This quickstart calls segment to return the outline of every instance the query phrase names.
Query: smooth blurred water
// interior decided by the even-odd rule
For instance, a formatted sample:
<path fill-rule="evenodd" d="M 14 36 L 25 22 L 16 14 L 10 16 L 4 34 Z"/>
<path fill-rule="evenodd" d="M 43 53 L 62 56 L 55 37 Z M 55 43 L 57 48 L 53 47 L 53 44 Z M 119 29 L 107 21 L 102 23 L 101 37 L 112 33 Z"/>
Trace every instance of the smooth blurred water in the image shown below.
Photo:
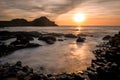
<path fill-rule="evenodd" d="M 10 63 L 14 63 L 19 60 L 23 62 L 23 65 L 29 65 L 29 66 L 34 68 L 36 72 L 37 71 L 38 71 L 46 73 L 53 73 L 70 72 L 75 72 L 79 71 L 84 70 L 91 64 L 91 60 L 94 59 L 94 55 L 93 55 L 92 51 L 95 50 L 97 43 L 98 45 L 101 41 L 102 43 L 102 37 L 106 35 L 113 35 L 119 31 L 120 31 L 120 27 L 11 27 L 9 28 L 1 28 L 0 31 L 6 30 L 11 31 L 36 31 L 40 32 L 57 33 L 65 33 L 63 34 L 70 33 L 77 34 L 81 33 L 82 34 L 93 35 L 92 37 L 90 36 L 86 36 L 86 41 L 83 43 L 76 43 L 76 39 L 65 38 L 67 40 L 61 41 L 56 41 L 56 43 L 52 45 L 49 45 L 44 42 L 37 40 L 37 38 L 36 38 L 31 42 L 42 44 L 43 46 L 37 48 L 33 48 L 18 50 L 14 52 L 12 52 L 14 53 L 5 57 L 0 58 L 1 63 L 9 62 Z M 8 44 L 16 39 L 11 39 L 6 41 L 4 41 Z M 61 37 L 63 38 L 65 37 Z M 41 68 L 42 66 L 42 70 Z"/>

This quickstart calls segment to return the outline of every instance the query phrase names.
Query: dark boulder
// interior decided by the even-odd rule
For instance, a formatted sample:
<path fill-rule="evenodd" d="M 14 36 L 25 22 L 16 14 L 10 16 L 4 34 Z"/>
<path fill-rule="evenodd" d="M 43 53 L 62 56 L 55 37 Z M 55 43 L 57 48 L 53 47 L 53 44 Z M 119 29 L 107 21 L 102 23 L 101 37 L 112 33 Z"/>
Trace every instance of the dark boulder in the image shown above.
<path fill-rule="evenodd" d="M 22 62 L 21 61 L 17 61 L 15 65 L 18 66 L 22 66 Z"/>
<path fill-rule="evenodd" d="M 61 33 L 48 33 L 44 35 L 49 35 L 57 37 L 61 37 L 65 35 Z"/>
<path fill-rule="evenodd" d="M 27 48 L 37 47 L 42 46 L 36 43 L 29 43 L 24 47 Z"/>
<path fill-rule="evenodd" d="M 3 43 L 4 42 L 0 42 L 0 57 L 4 55 L 6 55 L 6 53 L 8 46 Z"/>
<path fill-rule="evenodd" d="M 30 41 L 33 40 L 34 40 L 33 37 L 32 33 L 31 35 L 30 32 L 19 32 L 15 35 L 17 38 L 17 40 L 25 40 L 25 39 Z"/>
<path fill-rule="evenodd" d="M 70 38 L 77 38 L 77 36 L 73 34 L 64 34 L 65 37 Z"/>
<path fill-rule="evenodd" d="M 29 43 L 29 41 L 34 40 L 31 36 L 27 36 L 19 34 L 20 35 L 16 35 L 16 41 L 10 43 L 12 44 L 9 45 L 21 45 L 19 44 L 24 45 Z"/>
<path fill-rule="evenodd" d="M 79 37 L 78 38 L 76 41 L 77 42 L 84 42 L 85 40 L 85 38 Z"/>
<path fill-rule="evenodd" d="M 14 34 L 11 33 L 13 32 L 5 31 L 0 31 L 0 40 L 7 40 L 11 38 L 15 38 Z"/>
<path fill-rule="evenodd" d="M 58 39 L 58 41 L 65 41 L 62 39 Z"/>
<path fill-rule="evenodd" d="M 103 40 L 108 40 L 112 37 L 110 35 L 105 35 L 107 36 L 103 37 Z"/>
<path fill-rule="evenodd" d="M 44 41 L 49 44 L 54 44 L 56 40 L 56 37 L 49 35 L 42 35 L 44 36 L 40 36 L 38 40 L 40 40 Z"/>
<path fill-rule="evenodd" d="M 12 38 L 16 38 L 13 36 L 0 36 L 0 40 L 4 41 L 5 40 L 11 39 Z"/>
<path fill-rule="evenodd" d="M 10 43 L 10 45 L 15 45 L 13 46 L 17 45 L 21 45 L 19 44 L 24 45 L 29 43 L 29 41 L 25 39 L 22 40 L 17 40 L 13 42 Z"/>

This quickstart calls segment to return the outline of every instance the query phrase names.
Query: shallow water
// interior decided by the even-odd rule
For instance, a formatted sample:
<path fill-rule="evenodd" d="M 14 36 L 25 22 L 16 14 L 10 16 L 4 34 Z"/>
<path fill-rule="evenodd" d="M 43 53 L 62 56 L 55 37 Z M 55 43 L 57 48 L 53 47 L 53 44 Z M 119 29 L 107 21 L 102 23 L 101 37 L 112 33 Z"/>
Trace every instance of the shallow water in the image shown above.
<path fill-rule="evenodd" d="M 75 72 L 79 71 L 84 70 L 90 65 L 92 59 L 94 59 L 94 56 L 92 52 L 96 48 L 95 46 L 101 42 L 102 42 L 102 37 L 108 34 L 111 35 L 115 34 L 116 33 L 120 30 L 120 27 L 83 27 L 42 27 L 44 28 L 34 27 L 35 28 L 31 27 L 24 28 L 18 27 L 13 27 L 9 28 L 4 28 L 0 29 L 0 30 L 17 31 L 33 31 L 44 32 L 65 33 L 63 34 L 69 33 L 78 34 L 80 33 L 89 35 L 93 35 L 93 37 L 89 36 L 86 36 L 86 41 L 83 43 L 76 43 L 76 39 L 65 38 L 67 39 L 63 41 L 58 41 L 54 44 L 53 45 L 49 45 L 44 42 L 40 41 L 35 38 L 33 42 L 38 43 L 44 45 L 37 48 L 33 48 L 18 50 L 14 52 L 12 52 L 14 53 L 5 57 L 0 58 L 1 63 L 10 62 L 10 63 L 14 63 L 19 60 L 23 62 L 23 65 L 29 65 L 29 66 L 34 68 L 36 72 L 37 71 L 40 71 L 46 73 L 53 73 L 70 72 Z M 7 43 L 7 44 L 16 39 L 11 39 L 6 41 Z"/>

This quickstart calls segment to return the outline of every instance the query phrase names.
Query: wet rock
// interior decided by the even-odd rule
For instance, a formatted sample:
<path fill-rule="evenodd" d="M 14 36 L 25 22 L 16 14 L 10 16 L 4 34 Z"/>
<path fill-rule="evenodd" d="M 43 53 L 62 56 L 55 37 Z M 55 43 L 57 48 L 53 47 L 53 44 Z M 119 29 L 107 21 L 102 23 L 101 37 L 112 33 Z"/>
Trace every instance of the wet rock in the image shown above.
<path fill-rule="evenodd" d="M 11 77 L 10 78 L 6 78 L 3 80 L 19 80 L 15 77 Z"/>
<path fill-rule="evenodd" d="M 23 76 L 21 77 L 28 75 L 26 73 L 21 70 L 17 72 L 17 75 L 18 77 Z"/>
<path fill-rule="evenodd" d="M 8 47 L 8 46 L 3 43 L 1 43 L 0 46 L 0 57 L 7 55 L 8 49 L 7 51 Z"/>
<path fill-rule="evenodd" d="M 84 37 L 88 36 L 89 37 L 93 37 L 93 35 L 80 33 L 81 34 L 77 34 L 78 37 L 84 36 Z"/>
<path fill-rule="evenodd" d="M 85 38 L 79 37 L 78 38 L 76 41 L 77 42 L 84 42 L 85 40 Z"/>
<path fill-rule="evenodd" d="M 22 62 L 21 61 L 17 61 L 15 65 L 18 66 L 22 66 Z"/>
<path fill-rule="evenodd" d="M 6 40 L 7 40 L 11 38 L 15 38 L 14 34 L 13 36 L 11 32 L 7 31 L 0 31 L 0 40 L 3 40 L 1 41 Z"/>
<path fill-rule="evenodd" d="M 34 43 L 30 43 L 30 40 L 34 39 L 33 38 L 28 36 L 22 35 L 21 35 L 23 33 L 19 32 L 15 32 L 16 34 L 15 33 L 16 39 L 17 40 L 12 42 L 8 45 L 4 44 L 6 43 L 0 42 L 0 57 L 8 55 L 12 53 L 13 51 L 26 48 L 30 48 L 37 47 L 41 46 L 41 45 Z M 12 34 L 10 33 L 12 32 L 8 32 L 7 34 L 3 33 L 6 35 L 8 35 L 8 33 Z M 50 44 L 50 41 L 49 42 Z M 52 42 L 51 41 L 51 43 L 52 43 Z M 20 34 L 20 33 L 21 33 L 21 34 Z"/>
<path fill-rule="evenodd" d="M 118 33 L 120 36 L 120 31 Z"/>
<path fill-rule="evenodd" d="M 44 35 L 48 35 L 57 37 L 61 37 L 65 34 L 59 33 L 48 33 Z"/>
<path fill-rule="evenodd" d="M 69 74 L 65 73 L 58 74 L 52 75 L 54 74 L 42 74 L 34 73 L 33 69 L 32 69 L 28 66 L 22 66 L 22 65 L 21 61 L 18 61 L 15 65 L 11 65 L 8 63 L 2 65 L 1 63 L 0 68 L 0 78 L 1 80 L 5 80 L 6 78 L 9 79 L 11 77 L 15 77 L 19 79 L 17 80 L 120 80 L 120 45 L 119 47 L 120 43 L 120 37 L 118 34 L 114 36 L 108 41 L 107 45 L 106 43 L 103 49 L 102 47 L 94 51 L 94 52 L 96 59 L 94 60 L 92 60 L 91 66 L 86 69 L 88 70 L 82 71 L 84 72 L 77 74 L 79 73 L 73 73 Z M 2 45 L 3 47 L 3 44 L 0 43 L 0 47 Z M 52 39 L 50 38 L 50 40 L 54 40 Z M 110 46 L 107 46 L 108 45 Z"/>
<path fill-rule="evenodd" d="M 49 44 L 54 44 L 55 41 L 54 41 L 50 39 L 45 42 Z"/>
<path fill-rule="evenodd" d="M 4 41 L 5 40 L 11 39 L 12 38 L 16 38 L 13 36 L 0 36 L 0 40 Z"/>
<path fill-rule="evenodd" d="M 25 36 L 19 35 L 18 34 L 16 41 L 10 43 L 10 45 L 16 45 L 23 44 L 24 45 L 29 43 L 29 41 Z"/>
<path fill-rule="evenodd" d="M 56 77 L 50 77 L 49 80 L 56 80 Z"/>
<path fill-rule="evenodd" d="M 77 38 L 77 36 L 73 34 L 64 34 L 64 37 L 71 38 Z"/>
<path fill-rule="evenodd" d="M 105 35 L 107 36 L 103 37 L 103 40 L 108 40 L 112 37 L 110 35 Z"/>
<path fill-rule="evenodd" d="M 42 46 L 43 45 L 40 45 L 36 43 L 29 43 L 24 47 L 26 48 L 30 48 Z"/>
<path fill-rule="evenodd" d="M 31 32 L 20 32 L 14 36 L 18 37 L 17 38 L 17 40 L 25 40 L 25 39 L 29 41 L 35 40 L 33 39 L 33 35 L 29 33 Z"/>
<path fill-rule="evenodd" d="M 61 74 L 58 78 L 58 80 L 76 80 L 74 79 L 76 76 L 74 78 L 70 76 L 67 74 Z"/>
<path fill-rule="evenodd" d="M 44 67 L 40 67 L 40 70 L 45 70 L 45 68 Z"/>
<path fill-rule="evenodd" d="M 97 73 L 97 72 L 88 71 L 88 75 L 90 79 L 91 80 L 98 80 L 99 79 Z"/>
<path fill-rule="evenodd" d="M 0 44 L 0 51 L 4 51 L 7 47 L 7 45 L 5 45 L 2 41 Z"/>
<path fill-rule="evenodd" d="M 29 80 L 47 80 L 47 78 L 41 79 L 40 75 L 34 73 L 31 77 L 31 79 Z"/>
<path fill-rule="evenodd" d="M 65 41 L 62 39 L 58 39 L 58 41 Z"/>
<path fill-rule="evenodd" d="M 30 38 L 33 39 L 32 37 L 29 38 L 25 36 L 21 35 L 17 35 L 17 37 L 16 41 L 10 43 L 10 46 L 13 46 L 15 50 L 16 49 L 28 48 L 37 47 L 41 45 L 34 43 L 30 43 L 29 40 L 30 42 Z"/>
<path fill-rule="evenodd" d="M 72 75 L 75 77 L 71 80 L 84 80 L 84 79 L 81 75 L 77 74 Z"/>
<path fill-rule="evenodd" d="M 29 40 L 29 41 L 34 40 L 33 37 L 38 37 L 43 34 L 40 33 L 35 31 L 27 32 L 22 31 L 14 32 L 4 31 L 0 31 L 0 40 L 7 40 L 13 38 L 21 38 L 22 40 L 23 37 Z"/>
<path fill-rule="evenodd" d="M 56 40 L 56 37 L 48 35 L 43 35 L 45 36 L 40 36 L 38 40 L 42 40 L 49 44 L 54 44 Z"/>
<path fill-rule="evenodd" d="M 23 44 L 17 43 L 19 44 L 15 43 L 15 45 L 13 41 L 9 47 L 11 47 L 12 52 L 13 51 L 26 48 L 32 48 L 41 46 L 43 46 L 36 43 L 29 43 Z M 14 45 L 13 46 L 13 44 L 14 44 Z"/>

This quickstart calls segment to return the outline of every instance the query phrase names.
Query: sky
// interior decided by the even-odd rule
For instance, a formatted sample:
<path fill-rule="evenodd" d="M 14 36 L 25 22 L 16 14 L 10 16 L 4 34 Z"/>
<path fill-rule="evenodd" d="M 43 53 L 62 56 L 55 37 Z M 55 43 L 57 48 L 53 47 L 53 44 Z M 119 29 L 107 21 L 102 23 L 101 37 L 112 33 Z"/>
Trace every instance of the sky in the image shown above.
<path fill-rule="evenodd" d="M 51 20 L 55 21 L 58 25 L 79 25 L 73 20 L 73 16 L 78 13 L 81 13 L 86 15 L 86 20 L 83 22 L 79 23 L 81 25 L 120 25 L 120 0 L 0 0 L 0 20 L 9 20 L 17 18 L 24 18 L 28 20 L 29 21 L 36 19 L 34 18 L 39 18 L 41 16 L 46 16 Z"/>

